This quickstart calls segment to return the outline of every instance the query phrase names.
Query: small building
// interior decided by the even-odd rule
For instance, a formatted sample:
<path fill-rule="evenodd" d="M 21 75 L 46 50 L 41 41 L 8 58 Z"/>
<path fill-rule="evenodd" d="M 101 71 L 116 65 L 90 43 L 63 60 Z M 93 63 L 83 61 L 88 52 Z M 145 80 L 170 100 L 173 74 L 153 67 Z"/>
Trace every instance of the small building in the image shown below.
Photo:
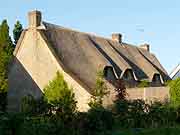
<path fill-rule="evenodd" d="M 176 79 L 180 77 L 180 64 L 177 65 L 179 66 L 176 66 L 170 74 L 170 76 L 172 80 Z"/>
<path fill-rule="evenodd" d="M 120 78 L 127 82 L 132 86 L 135 86 L 138 81 L 147 80 L 153 85 L 161 86 L 169 77 L 166 71 L 155 56 L 155 55 L 150 52 L 150 47 L 148 44 L 144 44 L 138 47 L 124 42 L 122 40 L 122 35 L 119 33 L 112 34 L 112 38 L 106 38 L 87 33 L 81 32 L 42 21 L 42 16 L 40 11 L 33 11 L 28 13 L 29 23 L 28 28 L 23 31 L 14 52 L 14 57 L 9 70 L 8 109 L 14 111 L 19 111 L 22 97 L 31 94 L 37 99 L 41 97 L 45 86 L 55 77 L 57 71 L 59 71 L 63 74 L 65 79 L 69 86 L 72 86 L 78 103 L 78 110 L 84 111 L 88 109 L 88 102 L 93 92 L 92 91 L 95 85 L 96 75 L 99 70 L 103 70 L 108 88 L 113 90 L 114 86 L 110 83 Z M 109 96 L 108 103 L 113 98 Z"/>

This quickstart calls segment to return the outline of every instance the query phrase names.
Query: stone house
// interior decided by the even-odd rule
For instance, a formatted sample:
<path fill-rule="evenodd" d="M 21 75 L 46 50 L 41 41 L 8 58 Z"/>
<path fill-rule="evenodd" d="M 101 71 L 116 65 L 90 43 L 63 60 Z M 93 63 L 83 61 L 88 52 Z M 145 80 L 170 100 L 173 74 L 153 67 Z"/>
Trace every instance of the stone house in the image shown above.
<path fill-rule="evenodd" d="M 37 99 L 41 97 L 45 86 L 55 77 L 57 71 L 60 71 L 69 85 L 72 86 L 78 103 L 78 109 L 81 111 L 85 111 L 89 108 L 87 104 L 92 94 L 92 90 L 95 85 L 96 75 L 97 71 L 103 70 L 106 80 L 109 89 L 114 89 L 114 86 L 109 81 L 114 81 L 119 78 L 120 78 L 133 85 L 142 80 L 146 80 L 153 84 L 163 85 L 163 82 L 170 78 L 167 73 L 158 60 L 150 51 L 150 47 L 147 43 L 138 47 L 124 42 L 122 40 L 122 35 L 117 33 L 112 35 L 111 39 L 77 31 L 52 24 L 42 21 L 41 12 L 39 11 L 32 11 L 28 13 L 29 23 L 28 28 L 23 31 L 14 52 L 14 57 L 9 70 L 9 79 L 8 102 L 8 109 L 12 111 L 19 111 L 22 97 L 23 97 L 29 94 L 33 95 Z M 112 96 L 109 96 L 106 101 L 108 104 L 112 100 Z M 135 89 L 134 93 L 137 93 Z"/>

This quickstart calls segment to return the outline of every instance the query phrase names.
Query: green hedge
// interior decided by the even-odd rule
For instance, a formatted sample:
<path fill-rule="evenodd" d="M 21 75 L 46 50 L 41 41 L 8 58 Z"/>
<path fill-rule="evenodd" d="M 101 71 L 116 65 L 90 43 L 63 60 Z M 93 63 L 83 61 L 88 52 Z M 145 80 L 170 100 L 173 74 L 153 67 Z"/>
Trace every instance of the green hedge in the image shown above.
<path fill-rule="evenodd" d="M 173 80 L 169 83 L 170 89 L 170 97 L 171 103 L 175 106 L 180 106 L 180 78 L 175 79 L 177 80 Z"/>

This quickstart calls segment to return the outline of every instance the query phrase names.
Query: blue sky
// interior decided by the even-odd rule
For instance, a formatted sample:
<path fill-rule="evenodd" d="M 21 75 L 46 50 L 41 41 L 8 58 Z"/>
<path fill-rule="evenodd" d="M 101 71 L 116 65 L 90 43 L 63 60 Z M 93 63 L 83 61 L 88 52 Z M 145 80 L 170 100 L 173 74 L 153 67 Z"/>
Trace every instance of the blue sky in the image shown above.
<path fill-rule="evenodd" d="M 149 0 L 151 1 L 143 0 L 64 0 L 12 0 L 1 0 L 0 9 L 0 21 L 7 19 L 12 30 L 14 24 L 16 20 L 20 20 L 24 27 L 28 26 L 27 25 L 27 12 L 36 9 L 42 11 L 43 16 L 43 20 L 60 25 L 80 30 L 81 31 L 95 33 L 106 37 L 110 37 L 112 32 L 118 32 L 123 34 L 123 41 L 137 45 L 147 43 L 151 45 L 151 52 L 155 54 L 158 58 L 167 71 L 170 72 L 180 61 L 180 21 L 180 1 L 176 0 Z"/>

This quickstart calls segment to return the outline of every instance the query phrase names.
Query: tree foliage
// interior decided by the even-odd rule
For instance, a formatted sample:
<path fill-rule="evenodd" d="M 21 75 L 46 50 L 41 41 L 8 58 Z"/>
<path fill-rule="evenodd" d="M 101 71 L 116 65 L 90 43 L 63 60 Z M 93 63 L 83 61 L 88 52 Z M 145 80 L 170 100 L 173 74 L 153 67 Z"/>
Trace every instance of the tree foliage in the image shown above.
<path fill-rule="evenodd" d="M 12 59 L 12 54 L 14 47 L 11 39 L 9 35 L 9 27 L 7 21 L 8 20 L 3 20 L 1 25 L 0 26 L 0 103 L 1 109 L 4 108 L 3 110 L 4 112 L 6 101 L 6 97 L 5 99 L 6 95 L 8 86 L 7 82 L 8 80 L 8 67 L 11 57 Z"/>
<path fill-rule="evenodd" d="M 123 80 L 121 79 L 119 79 L 115 81 L 115 90 L 117 93 L 116 97 L 118 101 L 119 100 L 125 100 L 127 97 L 128 93 L 126 92 L 126 88 Z"/>
<path fill-rule="evenodd" d="M 41 98 L 37 99 L 35 99 L 32 95 L 28 95 L 24 97 L 23 97 L 21 101 L 21 112 L 28 115 L 32 116 L 39 115 L 44 115 L 48 114 L 48 112 L 50 107 L 51 106 L 46 103 L 48 102 L 45 102 L 43 95 Z"/>
<path fill-rule="evenodd" d="M 170 99 L 172 104 L 176 106 L 180 106 L 180 78 L 175 79 L 177 80 L 173 80 L 169 83 L 170 89 Z"/>
<path fill-rule="evenodd" d="M 14 44 L 16 45 L 18 41 L 23 30 L 23 26 L 22 25 L 18 20 L 14 26 L 13 32 Z"/>
<path fill-rule="evenodd" d="M 93 91 L 93 97 L 92 95 L 91 100 L 89 104 L 90 107 L 97 106 L 101 106 L 103 104 L 103 100 L 104 96 L 108 94 L 107 87 L 105 83 L 104 76 L 103 72 L 102 71 L 98 71 L 97 74 L 96 83 L 95 87 Z"/>
<path fill-rule="evenodd" d="M 0 26 L 0 51 L 5 52 L 8 56 L 12 56 L 12 53 L 14 48 L 11 38 L 9 34 L 9 27 L 7 21 L 8 20 L 3 20 L 1 25 Z"/>
<path fill-rule="evenodd" d="M 75 113 L 76 111 L 76 105 L 75 96 L 73 92 L 73 89 L 68 87 L 68 86 L 65 80 L 64 79 L 63 75 L 58 72 L 55 78 L 51 81 L 50 81 L 49 85 L 45 87 L 44 92 L 45 100 L 47 100 L 47 104 L 48 103 L 53 106 L 53 111 L 54 111 L 58 114 L 62 115 L 66 114 L 65 115 L 69 116 Z"/>
<path fill-rule="evenodd" d="M 111 111 L 106 109 L 102 106 L 96 106 L 98 107 L 94 107 L 89 110 L 87 114 L 87 124 L 86 122 L 87 127 L 85 127 L 89 130 L 94 131 L 102 131 L 112 129 L 114 123 L 113 114 Z"/>
<path fill-rule="evenodd" d="M 33 96 L 32 95 L 28 95 L 24 97 L 23 96 L 21 103 L 21 112 L 29 114 L 33 114 L 35 111 L 35 106 L 36 102 Z"/>
<path fill-rule="evenodd" d="M 13 45 L 11 39 L 9 35 L 9 27 L 6 20 L 4 20 L 0 26 L 0 92 L 6 92 L 7 90 L 7 77 L 8 65 L 10 60 L 12 56 L 13 49 Z"/>

